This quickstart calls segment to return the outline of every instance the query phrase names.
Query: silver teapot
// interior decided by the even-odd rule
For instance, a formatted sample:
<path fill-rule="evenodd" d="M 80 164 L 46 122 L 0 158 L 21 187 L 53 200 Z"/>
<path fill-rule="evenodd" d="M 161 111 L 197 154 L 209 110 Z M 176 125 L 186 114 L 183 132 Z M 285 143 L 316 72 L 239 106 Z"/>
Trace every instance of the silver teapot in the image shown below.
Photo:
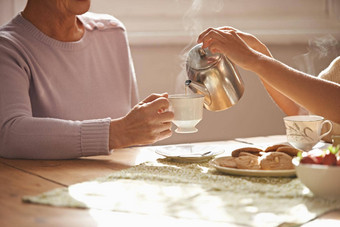
<path fill-rule="evenodd" d="M 211 53 L 208 48 L 204 49 L 202 48 L 202 44 L 198 44 L 191 49 L 188 54 L 186 65 L 187 74 L 189 79 L 184 82 L 195 94 L 196 92 L 205 96 L 204 103 L 205 108 L 211 111 L 219 111 L 224 110 L 236 104 L 242 96 L 244 91 L 244 85 L 237 69 L 234 65 L 225 55 L 218 53 Z"/>

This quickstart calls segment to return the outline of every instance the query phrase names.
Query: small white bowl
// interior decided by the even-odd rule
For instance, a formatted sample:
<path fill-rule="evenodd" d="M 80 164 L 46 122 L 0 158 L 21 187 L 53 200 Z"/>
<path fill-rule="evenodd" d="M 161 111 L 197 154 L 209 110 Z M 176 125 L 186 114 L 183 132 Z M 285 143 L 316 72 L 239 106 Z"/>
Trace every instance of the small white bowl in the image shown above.
<path fill-rule="evenodd" d="M 335 198 L 340 198 L 340 166 L 331 166 L 315 164 L 304 164 L 294 163 L 296 167 L 296 175 L 301 181 L 314 195 L 326 198 L 334 199 Z"/>

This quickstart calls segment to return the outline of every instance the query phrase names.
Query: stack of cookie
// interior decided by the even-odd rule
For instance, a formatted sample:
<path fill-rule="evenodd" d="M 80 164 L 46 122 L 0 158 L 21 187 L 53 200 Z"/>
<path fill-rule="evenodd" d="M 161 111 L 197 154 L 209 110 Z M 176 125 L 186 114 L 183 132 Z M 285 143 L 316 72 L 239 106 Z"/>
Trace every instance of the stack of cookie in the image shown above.
<path fill-rule="evenodd" d="M 258 148 L 252 147 L 245 147 L 237 149 L 232 152 L 232 156 L 225 157 L 219 161 L 219 165 L 223 167 L 242 169 L 263 170 L 285 170 L 294 169 L 292 162 L 293 157 L 297 156 L 297 155 L 300 150 L 285 144 L 278 144 L 276 145 L 270 146 L 263 150 Z"/>

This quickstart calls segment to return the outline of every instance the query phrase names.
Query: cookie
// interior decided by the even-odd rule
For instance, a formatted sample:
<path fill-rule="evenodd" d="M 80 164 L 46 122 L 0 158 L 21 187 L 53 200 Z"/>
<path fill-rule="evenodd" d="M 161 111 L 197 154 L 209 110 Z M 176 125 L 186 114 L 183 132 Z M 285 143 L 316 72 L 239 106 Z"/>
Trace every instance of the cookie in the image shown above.
<path fill-rule="evenodd" d="M 277 151 L 277 149 L 284 146 L 289 146 L 285 144 L 276 144 L 271 146 L 270 146 L 265 149 L 264 152 L 270 152 Z"/>
<path fill-rule="evenodd" d="M 235 157 L 239 157 L 239 155 L 241 152 L 245 152 L 258 156 L 260 156 L 260 152 L 263 152 L 263 150 L 258 148 L 252 147 L 244 147 L 242 148 L 237 149 L 233 151 L 232 152 L 232 156 Z"/>
<path fill-rule="evenodd" d="M 234 159 L 236 158 L 232 157 L 228 156 L 229 157 L 224 157 L 220 159 L 219 160 L 218 164 L 223 167 L 233 168 L 237 168 L 235 160 Z"/>
<path fill-rule="evenodd" d="M 256 154 L 254 154 L 246 152 L 240 152 L 238 157 L 243 156 L 251 156 L 258 157 L 258 155 Z"/>
<path fill-rule="evenodd" d="M 281 152 L 269 152 L 268 154 L 263 157 L 260 161 L 260 163 L 261 169 L 266 170 L 283 170 L 294 169 L 294 165 L 292 163 L 292 157 L 289 155 L 285 153 Z"/>
<path fill-rule="evenodd" d="M 277 152 L 282 152 L 287 154 L 293 157 L 297 156 L 298 152 L 302 152 L 302 151 L 293 147 L 289 146 L 282 146 L 283 147 L 279 147 L 277 150 Z"/>
<path fill-rule="evenodd" d="M 244 156 L 240 156 L 236 158 L 235 159 L 236 165 L 238 169 L 250 169 L 257 170 L 261 169 L 261 166 L 259 164 L 258 156 L 254 155 L 242 155 Z"/>

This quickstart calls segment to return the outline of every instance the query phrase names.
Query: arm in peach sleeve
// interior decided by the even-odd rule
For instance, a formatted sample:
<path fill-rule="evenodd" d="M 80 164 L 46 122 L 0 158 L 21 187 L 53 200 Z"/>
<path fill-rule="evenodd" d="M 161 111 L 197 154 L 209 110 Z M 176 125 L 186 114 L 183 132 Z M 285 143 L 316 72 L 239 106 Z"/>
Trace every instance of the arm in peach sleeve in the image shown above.
<path fill-rule="evenodd" d="M 328 119 L 332 120 L 336 122 L 340 122 L 340 114 L 339 116 L 340 106 L 337 100 L 340 95 L 340 85 L 336 83 L 317 78 L 294 69 L 275 59 L 260 45 L 261 49 L 250 45 L 248 41 L 243 40 L 244 36 L 241 32 L 235 29 L 226 28 L 226 30 L 222 29 L 209 29 L 203 32 L 199 37 L 198 42 L 203 42 L 203 47 L 207 47 L 214 52 L 221 52 L 225 54 L 236 64 L 245 69 L 256 73 L 264 83 L 268 91 L 281 108 L 288 114 L 296 114 L 298 109 L 295 103 L 301 106 L 310 112 L 323 116 Z M 289 103 L 289 100 L 294 101 Z"/>

